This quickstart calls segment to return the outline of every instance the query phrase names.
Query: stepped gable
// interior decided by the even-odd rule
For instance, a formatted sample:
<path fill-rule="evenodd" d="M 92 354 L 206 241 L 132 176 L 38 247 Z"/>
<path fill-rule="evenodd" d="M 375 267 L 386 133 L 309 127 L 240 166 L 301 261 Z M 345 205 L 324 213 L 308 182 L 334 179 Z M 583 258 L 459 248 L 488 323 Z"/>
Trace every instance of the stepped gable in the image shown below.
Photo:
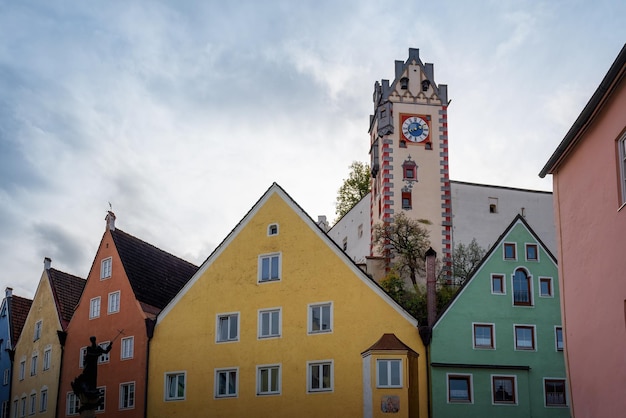
<path fill-rule="evenodd" d="M 56 304 L 58 308 L 59 316 L 63 329 L 65 330 L 70 321 L 81 296 L 86 283 L 86 280 L 76 276 L 51 268 L 47 270 Z"/>
<path fill-rule="evenodd" d="M 14 295 L 11 296 L 10 315 L 12 328 L 11 343 L 15 346 L 20 336 L 28 314 L 33 301 L 29 299 Z"/>
<path fill-rule="evenodd" d="M 111 230 L 111 234 L 125 271 L 136 298 L 140 302 L 158 308 L 159 310 L 163 309 L 197 271 L 198 267 L 116 228 L 115 230 Z"/>

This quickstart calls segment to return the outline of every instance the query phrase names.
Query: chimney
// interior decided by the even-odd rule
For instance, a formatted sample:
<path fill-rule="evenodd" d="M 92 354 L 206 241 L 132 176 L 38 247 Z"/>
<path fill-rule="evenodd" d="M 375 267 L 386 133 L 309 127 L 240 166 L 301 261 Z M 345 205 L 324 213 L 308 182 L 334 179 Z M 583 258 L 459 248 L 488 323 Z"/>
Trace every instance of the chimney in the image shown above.
<path fill-rule="evenodd" d="M 329 225 L 327 221 L 327 217 L 323 215 L 318 215 L 318 219 L 317 224 L 324 232 L 328 232 L 329 228 Z"/>
<path fill-rule="evenodd" d="M 5 291 L 5 295 L 7 298 L 12 297 L 12 290 L 14 290 L 10 287 L 6 287 Z"/>
<path fill-rule="evenodd" d="M 108 211 L 106 218 L 105 216 L 106 224 L 106 229 L 113 231 L 115 231 L 115 221 L 116 217 L 114 213 L 112 211 Z"/>
<path fill-rule="evenodd" d="M 436 307 L 437 303 L 436 298 L 436 277 L 435 273 L 436 261 L 436 252 L 430 246 L 425 255 L 427 291 L 427 318 L 428 326 L 432 327 L 436 319 Z"/>
<path fill-rule="evenodd" d="M 45 257 L 44 260 L 44 268 L 45 270 L 49 270 L 51 266 L 51 259 L 49 257 Z"/>

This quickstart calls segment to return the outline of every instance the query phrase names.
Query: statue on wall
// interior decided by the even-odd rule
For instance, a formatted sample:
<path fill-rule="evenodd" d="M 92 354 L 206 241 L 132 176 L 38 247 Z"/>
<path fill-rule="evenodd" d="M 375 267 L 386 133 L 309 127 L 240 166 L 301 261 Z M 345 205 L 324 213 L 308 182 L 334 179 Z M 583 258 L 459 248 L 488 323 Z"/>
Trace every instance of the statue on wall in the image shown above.
<path fill-rule="evenodd" d="M 106 349 L 96 344 L 96 337 L 91 335 L 90 339 L 91 345 L 87 347 L 83 359 L 84 368 L 82 373 L 71 383 L 72 388 L 75 394 L 79 397 L 81 405 L 80 411 L 87 410 L 96 409 L 102 404 L 103 400 L 97 387 L 97 372 L 98 360 L 101 355 L 111 352 L 113 340 L 110 342 Z"/>

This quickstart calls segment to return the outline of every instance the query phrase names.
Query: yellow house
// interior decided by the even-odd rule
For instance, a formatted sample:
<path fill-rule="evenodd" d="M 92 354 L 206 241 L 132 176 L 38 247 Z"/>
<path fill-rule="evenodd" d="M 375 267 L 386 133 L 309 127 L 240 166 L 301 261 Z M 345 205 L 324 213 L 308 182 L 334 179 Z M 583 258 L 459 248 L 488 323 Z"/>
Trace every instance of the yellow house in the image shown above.
<path fill-rule="evenodd" d="M 159 315 L 150 349 L 147 415 L 151 417 L 359 417 L 386 417 L 428 417 L 425 349 L 417 330 L 417 321 L 399 306 L 344 253 L 289 196 L 281 187 L 274 183 L 206 261 L 182 290 Z"/>
<path fill-rule="evenodd" d="M 63 349 L 66 329 L 85 285 L 85 280 L 52 268 L 50 258 L 44 258 L 44 269 L 19 339 L 15 347 L 14 362 L 15 367 L 12 379 L 12 387 L 13 405 L 17 407 L 12 416 L 55 417 L 59 386 L 59 379 L 62 365 Z"/>

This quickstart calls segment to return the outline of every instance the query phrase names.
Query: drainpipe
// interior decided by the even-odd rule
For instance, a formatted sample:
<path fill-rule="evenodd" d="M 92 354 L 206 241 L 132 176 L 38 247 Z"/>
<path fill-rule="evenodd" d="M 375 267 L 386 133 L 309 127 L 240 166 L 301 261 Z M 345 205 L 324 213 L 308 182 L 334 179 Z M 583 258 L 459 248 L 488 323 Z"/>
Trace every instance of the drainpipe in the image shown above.
<path fill-rule="evenodd" d="M 146 363 L 145 376 L 144 402 L 144 418 L 148 418 L 148 389 L 149 387 L 148 382 L 149 370 L 150 352 L 150 348 L 151 340 L 153 336 L 156 323 L 156 318 L 154 319 L 146 318 L 145 320 L 147 335 Z"/>

